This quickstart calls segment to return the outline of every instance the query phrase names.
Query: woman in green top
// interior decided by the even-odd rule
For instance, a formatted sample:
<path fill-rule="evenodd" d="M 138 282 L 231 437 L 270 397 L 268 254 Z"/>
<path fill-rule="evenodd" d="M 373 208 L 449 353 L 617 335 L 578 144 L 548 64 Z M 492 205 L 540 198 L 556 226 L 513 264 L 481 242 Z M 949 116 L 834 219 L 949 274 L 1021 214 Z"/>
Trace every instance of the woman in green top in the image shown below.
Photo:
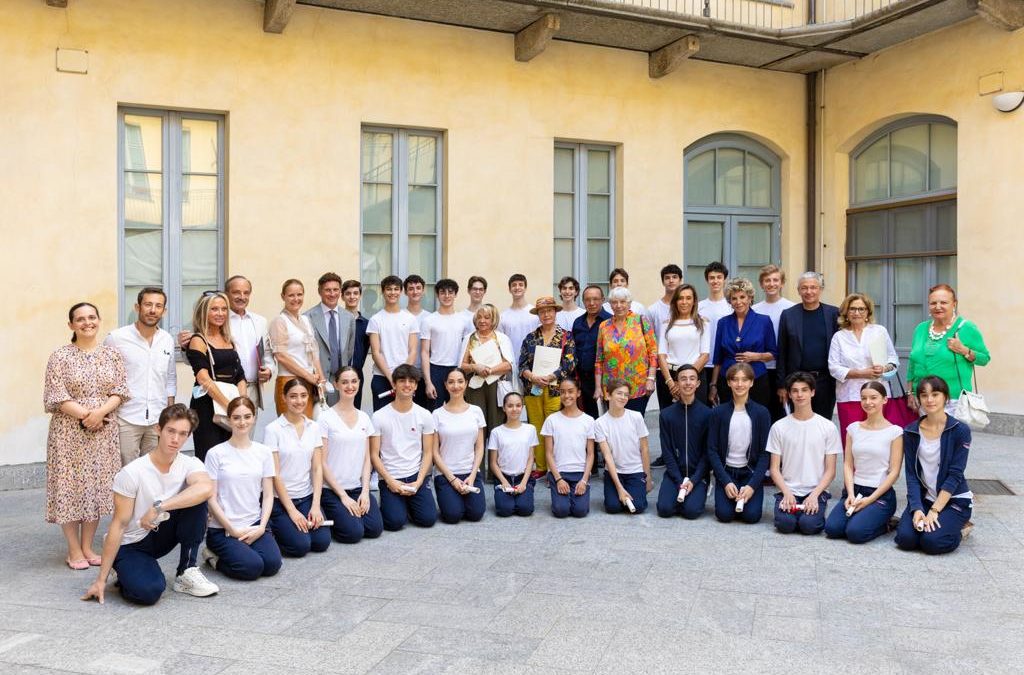
<path fill-rule="evenodd" d="M 951 394 L 947 402 L 947 414 L 952 414 L 962 390 L 973 391 L 972 386 L 974 367 L 986 365 L 990 360 L 990 355 L 979 329 L 976 325 L 958 316 L 956 312 L 957 302 L 954 289 L 946 284 L 939 284 L 929 289 L 928 301 L 931 318 L 918 325 L 915 331 L 911 347 L 907 377 L 911 391 L 915 391 L 917 383 L 926 376 L 932 375 L 940 377 L 948 384 Z M 916 396 L 908 395 L 908 401 L 913 409 L 917 408 Z"/>

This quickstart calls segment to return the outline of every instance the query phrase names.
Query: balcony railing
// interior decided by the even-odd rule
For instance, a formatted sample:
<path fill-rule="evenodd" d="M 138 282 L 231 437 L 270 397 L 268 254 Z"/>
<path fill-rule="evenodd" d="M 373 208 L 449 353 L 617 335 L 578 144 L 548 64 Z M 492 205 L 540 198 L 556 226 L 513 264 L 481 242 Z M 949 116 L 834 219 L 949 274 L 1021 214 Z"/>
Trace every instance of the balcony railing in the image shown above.
<path fill-rule="evenodd" d="M 628 8 L 644 9 L 680 15 L 705 22 L 709 21 L 740 26 L 770 29 L 784 29 L 845 22 L 878 12 L 897 4 L 906 3 L 908 0 L 595 0 L 594 5 L 618 5 Z"/>

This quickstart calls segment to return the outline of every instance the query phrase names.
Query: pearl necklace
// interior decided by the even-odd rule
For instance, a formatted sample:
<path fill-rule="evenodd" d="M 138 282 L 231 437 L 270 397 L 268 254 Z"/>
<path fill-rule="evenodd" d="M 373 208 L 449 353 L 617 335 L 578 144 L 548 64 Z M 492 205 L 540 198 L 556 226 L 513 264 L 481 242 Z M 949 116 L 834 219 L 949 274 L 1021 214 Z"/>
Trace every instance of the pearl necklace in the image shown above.
<path fill-rule="evenodd" d="M 937 331 L 933 329 L 934 321 L 929 326 L 929 338 L 934 341 L 941 340 L 946 334 L 956 319 L 956 315 L 954 314 L 950 322 L 941 330 Z"/>

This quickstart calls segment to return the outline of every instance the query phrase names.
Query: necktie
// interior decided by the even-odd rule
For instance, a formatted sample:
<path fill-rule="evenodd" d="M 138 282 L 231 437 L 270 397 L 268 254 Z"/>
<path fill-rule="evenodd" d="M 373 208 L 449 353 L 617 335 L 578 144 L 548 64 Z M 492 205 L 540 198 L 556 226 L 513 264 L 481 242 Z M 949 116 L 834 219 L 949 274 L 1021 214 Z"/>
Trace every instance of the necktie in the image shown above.
<path fill-rule="evenodd" d="M 330 351 L 330 362 L 331 376 L 340 369 L 340 345 L 338 337 L 337 321 L 336 316 L 336 310 L 331 309 L 329 315 L 328 335 Z"/>

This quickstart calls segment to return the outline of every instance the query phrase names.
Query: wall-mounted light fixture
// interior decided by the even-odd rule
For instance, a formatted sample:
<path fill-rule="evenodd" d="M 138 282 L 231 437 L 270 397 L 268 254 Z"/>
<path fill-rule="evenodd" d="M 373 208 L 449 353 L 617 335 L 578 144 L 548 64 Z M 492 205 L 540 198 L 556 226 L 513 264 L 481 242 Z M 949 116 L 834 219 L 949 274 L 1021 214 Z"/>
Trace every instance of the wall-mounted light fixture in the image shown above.
<path fill-rule="evenodd" d="M 1006 113 L 1012 112 L 1021 106 L 1024 101 L 1024 91 L 1016 91 L 1014 92 L 1006 92 L 994 95 L 992 98 L 993 107 L 998 111 Z"/>

